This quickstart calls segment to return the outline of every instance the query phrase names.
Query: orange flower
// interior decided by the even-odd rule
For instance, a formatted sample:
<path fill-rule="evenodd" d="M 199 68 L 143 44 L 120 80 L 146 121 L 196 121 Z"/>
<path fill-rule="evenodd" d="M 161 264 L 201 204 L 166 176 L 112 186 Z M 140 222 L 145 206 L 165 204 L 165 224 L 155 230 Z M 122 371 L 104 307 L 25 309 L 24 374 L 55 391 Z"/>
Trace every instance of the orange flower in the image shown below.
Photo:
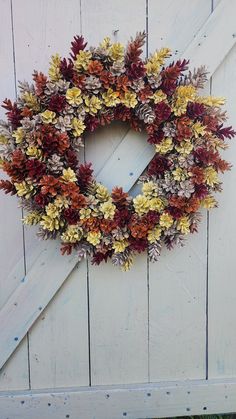
<path fill-rule="evenodd" d="M 176 125 L 178 135 L 177 136 L 178 141 L 182 141 L 185 138 L 190 138 L 192 134 L 192 132 L 190 126 L 190 119 L 187 117 L 182 117 L 177 120 Z"/>
<path fill-rule="evenodd" d="M 103 66 L 99 61 L 95 60 L 91 60 L 88 66 L 88 72 L 91 74 L 99 75 L 101 74 L 103 70 Z"/>
<path fill-rule="evenodd" d="M 99 226 L 99 219 L 95 217 L 91 217 L 86 219 L 82 219 L 80 220 L 81 226 L 82 224 L 84 228 L 88 230 L 94 230 L 96 227 L 96 230 Z"/>
<path fill-rule="evenodd" d="M 128 89 L 129 84 L 130 86 L 130 82 L 128 77 L 124 75 L 120 75 L 122 76 L 118 76 L 117 79 L 116 87 L 118 91 L 122 91 L 120 90 L 127 91 Z"/>
<path fill-rule="evenodd" d="M 151 88 L 149 87 L 151 86 L 147 86 L 139 92 L 138 95 L 141 101 L 144 102 L 153 95 L 153 92 Z"/>
<path fill-rule="evenodd" d="M 185 198 L 184 198 L 177 196 L 172 196 L 171 198 L 170 196 L 169 203 L 170 205 L 175 207 L 179 209 L 183 209 L 186 203 L 186 202 Z"/>
<path fill-rule="evenodd" d="M 103 70 L 100 76 L 100 79 L 104 86 L 104 87 L 108 89 L 112 83 L 113 85 L 115 81 L 115 77 L 108 71 L 104 70 L 104 72 Z"/>
<path fill-rule="evenodd" d="M 44 195 L 49 194 L 53 196 L 56 196 L 58 191 L 59 182 L 58 179 L 57 179 L 50 175 L 46 175 L 44 176 L 43 176 L 39 183 L 42 187 L 41 189 L 41 193 Z"/>
<path fill-rule="evenodd" d="M 31 118 L 33 115 L 33 114 L 32 110 L 27 107 L 24 107 L 21 111 L 22 119 L 23 117 L 27 117 Z"/>
<path fill-rule="evenodd" d="M 201 184 L 203 183 L 205 178 L 204 171 L 203 169 L 197 166 L 194 166 L 191 170 L 190 174 L 191 174 L 193 182 L 197 184 Z"/>
<path fill-rule="evenodd" d="M 109 233 L 116 227 L 116 223 L 114 221 L 106 219 L 101 219 L 100 222 L 100 230 L 103 232 L 108 234 Z"/>
<path fill-rule="evenodd" d="M 195 212 L 199 209 L 200 205 L 200 200 L 198 198 L 194 198 L 194 197 L 192 198 L 186 202 L 186 204 L 184 208 L 184 210 L 188 213 Z"/>

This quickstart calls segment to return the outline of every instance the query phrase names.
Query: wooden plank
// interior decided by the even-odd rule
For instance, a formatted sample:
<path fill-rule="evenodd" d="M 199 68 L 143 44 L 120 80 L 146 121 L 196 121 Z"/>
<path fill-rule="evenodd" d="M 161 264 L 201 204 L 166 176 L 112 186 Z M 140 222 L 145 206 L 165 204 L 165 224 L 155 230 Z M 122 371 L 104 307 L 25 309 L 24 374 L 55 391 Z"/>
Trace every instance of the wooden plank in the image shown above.
<path fill-rule="evenodd" d="M 87 292 L 87 279 L 86 264 L 82 263 L 71 275 L 33 327 L 29 334 L 29 357 L 32 388 L 84 385 L 88 384 L 89 380 L 88 369 L 89 365 L 88 361 Z M 26 0 L 23 7 L 17 1 L 13 1 L 14 23 L 14 30 L 16 41 L 16 58 L 17 78 L 21 80 L 25 79 L 30 81 L 33 68 L 47 72 L 51 54 L 58 52 L 61 56 L 69 56 L 70 44 L 75 34 L 80 33 L 81 26 L 80 19 L 80 2 L 76 0 L 63 0 L 55 1 L 37 0 L 33 2 Z M 29 266 L 32 252 L 38 245 L 38 241 L 35 235 L 37 229 L 25 228 L 26 248 L 26 265 Z M 28 18 L 25 20 L 26 10 Z"/>
<path fill-rule="evenodd" d="M 124 273 L 111 265 L 89 266 L 89 290 L 90 324 L 91 380 L 92 384 L 108 384 L 147 381 L 148 377 L 147 328 L 148 311 L 147 302 L 147 276 L 146 259 L 145 255 L 136 259 L 134 266 L 129 273 Z M 96 45 L 106 36 L 110 36 L 113 41 L 126 43 L 131 36 L 135 36 L 136 32 L 145 28 L 146 0 L 131 0 L 124 5 L 118 0 L 107 2 L 100 0 L 93 0 L 89 2 L 82 0 L 82 31 L 89 45 Z M 87 141 L 85 147 L 86 160 L 91 160 L 96 169 L 97 179 L 110 187 L 116 184 L 126 186 L 128 161 L 125 168 L 124 155 L 120 156 L 116 154 L 117 146 L 128 128 L 127 124 L 116 124 L 93 133 L 94 143 Z M 129 147 L 132 142 L 132 153 L 136 153 L 135 158 L 140 157 L 140 153 L 135 151 L 135 147 L 139 148 L 142 136 L 137 135 L 137 145 L 135 142 L 136 134 L 131 133 L 129 139 Z M 136 161 L 136 168 L 132 177 L 134 183 L 137 178 L 138 169 Z M 127 158 L 132 160 L 131 149 L 129 148 Z M 110 165 L 104 172 L 103 168 L 106 162 Z M 95 142 L 100 149 L 98 154 Z"/>
<path fill-rule="evenodd" d="M 46 245 L 48 246 L 42 252 L 32 268 L 9 298 L 7 302 L 0 311 L 1 335 L 0 339 L 1 343 L 0 363 L 0 369 L 18 345 L 34 322 L 66 279 L 75 266 L 75 256 L 71 256 L 63 259 L 59 253 L 59 245 L 52 242 Z"/>
<path fill-rule="evenodd" d="M 236 412 L 236 380 L 231 380 L 203 380 L 168 382 L 122 386 L 101 386 L 93 387 L 61 389 L 57 391 L 36 391 L 16 393 L 7 393 L 0 395 L 0 409 L 4 418 L 17 419 L 39 419 L 49 417 L 53 419 L 75 418 L 80 419 L 118 419 L 122 418 L 135 419 L 156 418 L 192 415 Z"/>
<path fill-rule="evenodd" d="M 98 181 L 108 186 L 110 190 L 115 186 L 123 186 L 124 191 L 128 191 L 137 180 L 152 159 L 155 153 L 154 147 L 147 142 L 147 135 L 144 133 L 138 133 L 130 129 L 122 141 L 122 145 L 119 145 L 100 171 L 97 176 Z"/>
<path fill-rule="evenodd" d="M 235 298 L 235 252 L 236 240 L 235 231 L 236 227 L 235 212 L 236 199 L 235 194 L 236 166 L 236 144 L 235 139 L 230 142 L 228 150 L 224 152 L 223 157 L 233 165 L 232 170 L 221 177 L 223 184 L 223 192 L 217 196 L 220 208 L 210 213 L 209 240 L 209 354 L 209 377 L 230 377 L 236 375 L 236 359 L 235 355 L 236 349 L 235 322 L 236 311 Z M 235 101 L 236 89 L 235 71 L 236 59 L 236 46 L 235 46 L 215 73 L 212 80 L 212 94 L 215 95 L 223 94 L 227 99 L 227 103 L 226 107 L 230 118 L 226 125 L 235 125 L 236 105 Z"/>
<path fill-rule="evenodd" d="M 7 197 L 1 190 L 0 199 L 0 235 L 1 239 L 0 252 L 0 264 L 1 268 L 0 277 L 0 308 L 2 307 L 10 295 L 18 284 L 19 279 L 24 276 L 23 236 L 21 221 L 21 212 L 17 207 L 17 199 Z M 11 5 L 10 0 L 1 0 L 1 7 L 0 44 L 0 55 L 1 59 L 0 76 L 0 99 L 1 103 L 7 97 L 15 98 L 15 92 L 14 68 L 13 53 L 12 31 L 11 12 Z M 0 390 L 27 389 L 29 384 L 28 371 L 28 359 L 26 342 L 24 341 L 12 358 L 5 366 L 0 373 Z M 13 272 L 9 275 L 11 269 L 17 262 L 21 258 L 17 271 L 17 275 Z M 5 119 L 5 113 L 4 109 L 0 107 L 0 119 Z M 0 178 L 6 178 L 2 171 L 0 171 Z"/>
<path fill-rule="evenodd" d="M 235 43 L 236 41 L 236 28 L 235 17 L 236 5 L 234 0 L 222 0 L 215 8 L 213 12 L 187 48 L 184 53 L 185 58 L 190 58 L 192 68 L 201 66 L 203 63 L 207 65 L 210 77 L 224 60 L 226 56 Z M 209 58 L 209 52 L 211 52 L 210 59 Z"/>
<path fill-rule="evenodd" d="M 170 252 L 165 248 L 159 260 L 156 264 L 149 263 L 149 288 L 150 314 L 149 333 L 150 339 L 149 343 L 150 361 L 150 380 L 154 381 L 178 379 L 205 378 L 206 372 L 206 289 L 207 261 L 207 222 L 205 212 L 198 234 L 186 237 L 186 244 L 184 248 L 176 248 Z M 154 50 L 156 40 L 164 37 L 163 33 L 170 34 L 173 26 L 176 34 L 180 32 L 186 21 L 191 20 L 187 25 L 188 32 L 185 33 L 186 40 L 191 39 L 207 18 L 211 9 L 211 1 L 190 2 L 191 12 L 185 10 L 186 1 L 177 2 L 168 2 L 166 12 L 162 3 L 162 8 L 165 19 L 158 29 L 153 19 L 149 24 L 149 49 Z M 152 15 L 158 16 L 160 3 L 150 0 L 149 11 Z M 185 49 L 185 45 L 176 44 L 176 49 Z M 182 38 L 178 40 L 179 44 Z"/>
<path fill-rule="evenodd" d="M 145 382 L 148 381 L 148 317 L 147 294 L 147 272 L 146 255 L 139 255 L 135 261 L 134 267 L 128 272 L 122 272 L 117 268 L 108 263 L 104 266 L 89 266 L 90 290 L 90 305 L 91 377 L 93 385 L 106 384 L 129 383 Z"/>

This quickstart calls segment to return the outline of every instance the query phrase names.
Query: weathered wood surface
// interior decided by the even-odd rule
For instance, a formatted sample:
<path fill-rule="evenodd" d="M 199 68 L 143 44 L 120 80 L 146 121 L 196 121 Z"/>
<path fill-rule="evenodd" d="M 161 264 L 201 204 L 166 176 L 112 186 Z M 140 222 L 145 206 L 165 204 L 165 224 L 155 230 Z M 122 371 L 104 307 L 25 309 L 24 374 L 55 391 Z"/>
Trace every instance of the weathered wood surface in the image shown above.
<path fill-rule="evenodd" d="M 57 419 L 71 418 L 86 419 L 118 419 L 122 418 L 139 419 L 185 416 L 201 414 L 208 414 L 230 412 L 236 412 L 236 380 L 212 380 L 206 381 L 202 380 L 188 381 L 167 382 L 121 386 L 103 386 L 60 389 L 53 391 L 43 391 L 23 392 L 9 395 L 5 394 L 0 395 L 0 408 L 4 415 L 12 419 L 40 419 L 44 418 Z"/>
<path fill-rule="evenodd" d="M 160 263 L 148 266 L 146 256 L 140 257 L 130 274 L 124 274 L 109 265 L 97 267 L 82 264 L 70 274 L 76 263 L 72 259 L 55 254 L 54 243 L 41 244 L 37 250 L 38 243 L 31 229 L 27 229 L 24 238 L 21 227 L 21 213 L 13 200 L 1 195 L 1 210 L 0 227 L 1 239 L 0 317 L 9 313 L 7 327 L 1 327 L 0 334 L 2 364 L 8 358 L 29 329 L 28 342 L 25 338 L 0 373 L 0 390 L 67 387 L 157 381 L 213 378 L 236 376 L 234 325 L 235 309 L 234 298 L 234 229 L 235 225 L 233 189 L 235 169 L 224 177 L 224 191 L 220 199 L 220 208 L 210 216 L 210 229 L 207 235 L 207 220 L 205 214 L 198 235 L 188 238 L 185 248 L 163 253 Z M 96 44 L 106 35 L 119 42 L 124 42 L 139 30 L 148 29 L 148 52 L 166 45 L 172 47 L 174 58 L 183 57 L 190 58 L 194 65 L 206 64 L 213 75 L 211 93 L 228 97 L 228 106 L 233 125 L 235 117 L 235 52 L 233 35 L 235 6 L 232 0 L 213 2 L 209 0 L 165 0 L 131 0 L 124 5 L 120 0 L 105 1 L 49 0 L 24 1 L 24 6 L 14 0 L 0 0 L 3 15 L 0 42 L 1 65 L 0 95 L 14 97 L 14 85 L 17 79 L 29 80 L 33 69 L 47 71 L 49 56 L 56 51 L 67 55 L 71 38 L 76 33 L 83 33 L 89 44 Z M 147 164 L 151 148 L 147 148 L 145 136 L 138 138 L 135 159 L 129 158 L 131 142 L 126 125 L 117 123 L 96 132 L 86 139 L 85 158 L 93 161 L 96 175 L 105 183 L 109 173 L 110 188 L 116 184 L 123 185 L 128 191 Z M 229 404 L 223 381 L 218 394 L 215 385 L 202 383 L 201 391 L 191 393 L 191 414 L 202 412 L 203 390 L 206 394 L 207 412 L 231 411 L 236 409 L 233 395 Z M 181 381 L 171 403 L 164 401 L 159 410 L 148 410 L 149 397 L 144 401 L 138 392 L 135 403 L 126 412 L 128 417 L 156 417 L 186 414 Z M 9 399 L 4 396 L 0 402 L 14 413 L 23 412 L 25 419 L 32 416 L 32 409 L 37 404 L 40 419 L 47 414 L 51 395 L 27 396 L 27 402 L 18 408 L 18 396 Z M 93 387 L 91 394 L 87 389 L 73 399 L 71 395 L 71 411 L 60 410 L 60 414 L 72 414 L 78 407 L 78 400 L 83 399 L 83 413 L 97 401 L 101 408 L 96 417 L 104 419 L 103 409 L 112 401 L 100 392 L 98 400 Z M 117 402 L 132 401 L 133 388 L 130 384 L 125 391 L 116 390 Z M 121 416 L 114 402 L 109 419 Z M 236 151 L 232 143 L 228 155 L 233 164 Z M 28 285 L 22 286 L 25 267 L 28 271 Z M 15 296 L 22 302 L 22 310 L 14 306 Z M 55 405 L 60 406 L 64 396 L 55 396 Z M 51 412 L 50 419 L 59 414 L 56 407 Z M 21 258 L 17 268 L 9 275 L 11 268 Z M 39 262 L 40 258 L 42 263 L 49 263 L 46 269 Z M 136 160 L 141 155 L 142 167 Z M 4 343 L 9 335 L 9 346 Z M 18 337 L 18 341 L 12 342 L 12 337 Z M 212 15 L 212 6 L 217 6 Z M 47 251 L 40 254 L 46 245 Z M 40 306 L 46 310 L 36 310 Z M 142 403 L 146 410 L 144 415 Z"/>

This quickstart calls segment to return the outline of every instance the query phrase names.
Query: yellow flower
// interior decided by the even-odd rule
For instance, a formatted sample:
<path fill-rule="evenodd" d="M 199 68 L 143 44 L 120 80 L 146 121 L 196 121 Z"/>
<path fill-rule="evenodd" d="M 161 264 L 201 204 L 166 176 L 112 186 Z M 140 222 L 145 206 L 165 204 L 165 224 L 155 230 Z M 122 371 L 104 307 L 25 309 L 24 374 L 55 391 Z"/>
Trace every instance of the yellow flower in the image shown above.
<path fill-rule="evenodd" d="M 156 151 L 157 153 L 166 154 L 167 152 L 172 150 L 174 146 L 173 143 L 172 139 L 168 137 L 166 137 L 158 144 L 156 144 Z"/>
<path fill-rule="evenodd" d="M 99 46 L 101 49 L 105 49 L 106 50 L 110 48 L 112 44 L 111 45 L 111 41 L 109 37 L 105 37 L 101 43 L 100 42 Z"/>
<path fill-rule="evenodd" d="M 29 199 L 32 194 L 32 192 L 34 188 L 32 184 L 25 181 L 24 181 L 20 183 L 14 183 L 15 187 L 17 191 L 17 195 L 20 197 L 25 197 L 23 198 Z"/>
<path fill-rule="evenodd" d="M 172 172 L 174 180 L 178 181 L 182 181 L 186 179 L 187 177 L 187 171 L 179 167 L 178 167 Z"/>
<path fill-rule="evenodd" d="M 43 215 L 42 218 L 41 222 L 40 220 L 40 226 L 41 224 L 42 228 L 50 231 L 59 230 L 60 226 L 62 226 L 63 223 L 57 218 L 53 218 L 47 215 Z"/>
<path fill-rule="evenodd" d="M 162 199 L 158 197 L 155 197 L 149 200 L 149 209 L 152 211 L 159 211 L 163 210 L 165 206 L 163 201 Z"/>
<path fill-rule="evenodd" d="M 101 109 L 102 105 L 102 101 L 96 96 L 94 95 L 90 97 L 89 96 L 85 96 L 84 98 L 85 106 L 85 111 L 89 113 L 90 115 L 94 115 L 97 114 L 98 110 Z"/>
<path fill-rule="evenodd" d="M 51 203 L 50 203 L 46 206 L 45 210 L 48 217 L 49 216 L 51 218 L 59 218 L 60 213 L 57 206 L 55 204 Z"/>
<path fill-rule="evenodd" d="M 98 183 L 97 185 L 96 192 L 96 197 L 99 201 L 103 202 L 108 200 L 110 196 L 108 189 L 103 185 Z"/>
<path fill-rule="evenodd" d="M 138 102 L 136 97 L 136 93 L 130 91 L 126 91 L 123 96 L 122 96 L 120 100 L 126 107 L 130 108 L 134 108 L 137 104 Z"/>
<path fill-rule="evenodd" d="M 80 217 L 80 219 L 86 219 L 90 218 L 91 213 L 91 209 L 89 208 L 83 208 L 79 211 Z"/>
<path fill-rule="evenodd" d="M 219 107 L 225 104 L 225 100 L 226 101 L 224 97 L 216 97 L 210 96 L 202 97 L 200 96 L 196 98 L 196 102 L 207 105 L 213 107 Z"/>
<path fill-rule="evenodd" d="M 151 96 L 151 100 L 152 98 L 155 104 L 156 104 L 166 100 L 167 99 L 167 95 L 161 90 L 156 90 L 156 92 Z"/>
<path fill-rule="evenodd" d="M 18 145 L 19 144 L 23 141 L 25 135 L 24 131 L 22 127 L 18 127 L 16 131 L 13 131 L 12 135 L 15 139 L 15 141 Z"/>
<path fill-rule="evenodd" d="M 100 204 L 99 208 L 100 210 L 103 214 L 105 219 L 113 219 L 115 214 L 116 208 L 116 207 L 112 202 L 111 200 L 105 202 L 101 204 Z"/>
<path fill-rule="evenodd" d="M 168 229 L 173 224 L 173 220 L 174 221 L 172 216 L 166 212 L 162 213 L 164 214 L 161 214 L 159 222 L 162 228 L 163 227 Z"/>
<path fill-rule="evenodd" d="M 176 145 L 175 148 L 179 153 L 186 156 L 186 155 L 190 154 L 193 148 L 193 144 L 188 140 L 185 140 L 180 142 L 180 145 Z"/>
<path fill-rule="evenodd" d="M 155 227 L 152 231 L 151 229 L 148 233 L 148 236 L 147 237 L 149 242 L 152 243 L 153 243 L 160 239 L 161 233 L 161 228 L 157 226 L 158 227 Z"/>
<path fill-rule="evenodd" d="M 70 168 L 66 169 L 63 169 L 63 176 L 62 174 L 61 179 L 65 181 L 66 182 L 75 182 L 77 179 L 75 172 Z"/>
<path fill-rule="evenodd" d="M 78 119 L 79 118 L 73 118 L 72 123 L 73 131 L 73 135 L 76 137 L 80 137 L 81 135 L 84 131 L 86 127 L 83 121 Z"/>
<path fill-rule="evenodd" d="M 141 195 L 138 195 L 133 199 L 133 203 L 135 211 L 138 215 L 142 215 L 148 212 L 149 210 L 149 201 L 147 197 L 143 195 L 139 194 Z"/>
<path fill-rule="evenodd" d="M 34 225 L 38 223 L 41 219 L 41 215 L 40 213 L 36 211 L 32 211 L 23 218 L 23 223 L 27 225 Z"/>
<path fill-rule="evenodd" d="M 56 113 L 52 111 L 48 110 L 47 110 L 42 113 L 41 114 L 42 120 L 45 124 L 54 123 L 56 122 Z"/>
<path fill-rule="evenodd" d="M 66 93 L 66 97 L 67 101 L 70 105 L 78 105 L 82 103 L 81 90 L 79 88 L 75 87 L 68 89 Z"/>
<path fill-rule="evenodd" d="M 195 100 L 196 94 L 196 89 L 195 87 L 191 85 L 186 85 L 188 86 L 180 86 L 176 88 L 175 95 L 175 100 L 173 105 L 172 110 L 176 116 L 179 116 L 185 113 L 187 107 L 188 101 L 191 101 Z"/>
<path fill-rule="evenodd" d="M 144 182 L 142 187 L 142 191 L 145 196 L 156 196 L 157 194 L 157 185 L 152 181 L 147 181 L 149 182 Z"/>
<path fill-rule="evenodd" d="M 119 241 L 115 241 L 112 246 L 112 249 L 113 247 L 115 253 L 119 253 L 124 252 L 124 251 L 129 244 L 127 240 L 121 240 Z"/>
<path fill-rule="evenodd" d="M 90 231 L 87 235 L 87 241 L 93 245 L 95 246 L 99 244 L 100 242 L 101 236 L 101 232 L 99 231 Z"/>
<path fill-rule="evenodd" d="M 108 107 L 113 107 L 120 103 L 120 100 L 118 96 L 119 96 L 119 92 L 114 92 L 110 87 L 107 91 L 102 94 L 102 97 L 104 101 L 104 104 Z"/>
<path fill-rule="evenodd" d="M 39 149 L 35 146 L 29 146 L 26 151 L 26 154 L 31 157 L 35 157 L 39 159 L 42 155 L 42 150 Z"/>
<path fill-rule="evenodd" d="M 57 54 L 56 54 L 52 56 L 51 59 L 49 70 L 49 72 L 48 72 L 50 80 L 54 82 L 59 81 L 61 77 L 60 71 L 60 67 L 61 57 Z"/>
<path fill-rule="evenodd" d="M 133 263 L 133 259 L 131 256 L 121 265 L 121 269 L 126 272 L 126 271 L 130 270 L 131 267 Z"/>
<path fill-rule="evenodd" d="M 179 219 L 177 223 L 177 230 L 180 230 L 182 234 L 188 234 L 190 231 L 190 222 L 187 216 L 184 216 L 180 218 Z"/>
<path fill-rule="evenodd" d="M 76 56 L 76 60 L 74 63 L 74 67 L 79 71 L 83 70 L 87 70 L 89 63 L 90 60 L 92 56 L 92 54 L 90 51 L 86 51 L 80 50 L 78 54 Z"/>
<path fill-rule="evenodd" d="M 66 230 L 61 236 L 61 240 L 65 243 L 75 243 L 78 241 L 80 241 L 83 236 L 83 232 L 82 228 L 74 225 L 69 225 Z"/>
<path fill-rule="evenodd" d="M 0 135 L 0 144 L 7 144 L 8 142 L 8 141 L 7 137 L 1 134 Z M 15 132 L 17 131 L 12 132 L 14 133 Z M 13 134 L 11 135 L 15 136 Z"/>
<path fill-rule="evenodd" d="M 196 123 L 192 125 L 192 127 L 195 138 L 199 138 L 197 137 L 202 136 L 206 133 L 206 129 L 205 126 L 203 126 L 198 120 Z"/>
<path fill-rule="evenodd" d="M 53 202 L 56 207 L 57 208 L 59 209 L 68 208 L 69 205 L 68 200 L 67 198 L 60 195 L 58 195 L 56 199 L 53 201 L 55 202 Z"/>
<path fill-rule="evenodd" d="M 110 53 L 111 58 L 115 61 L 122 61 L 124 57 L 124 46 L 122 44 L 118 43 L 113 43 L 115 44 L 112 44 L 109 51 Z"/>
<path fill-rule="evenodd" d="M 39 111 L 40 109 L 40 107 L 37 98 L 33 93 L 29 92 L 25 92 L 22 96 L 22 98 L 24 101 L 27 107 L 35 111 Z"/>
<path fill-rule="evenodd" d="M 203 208 L 210 209 L 216 207 L 217 207 L 217 202 L 213 196 L 209 196 L 205 197 L 205 198 L 201 200 L 201 204 Z"/>
<path fill-rule="evenodd" d="M 151 55 L 146 64 L 146 70 L 148 75 L 152 75 L 156 74 L 160 71 L 161 67 L 164 63 L 165 59 L 171 55 L 171 50 L 168 48 L 163 48 L 158 51 L 154 52 L 155 53 Z"/>
<path fill-rule="evenodd" d="M 210 166 L 205 169 L 204 170 L 204 175 L 206 183 L 210 186 L 214 186 L 214 185 L 219 183 L 218 175 L 216 171 L 213 167 Z"/>

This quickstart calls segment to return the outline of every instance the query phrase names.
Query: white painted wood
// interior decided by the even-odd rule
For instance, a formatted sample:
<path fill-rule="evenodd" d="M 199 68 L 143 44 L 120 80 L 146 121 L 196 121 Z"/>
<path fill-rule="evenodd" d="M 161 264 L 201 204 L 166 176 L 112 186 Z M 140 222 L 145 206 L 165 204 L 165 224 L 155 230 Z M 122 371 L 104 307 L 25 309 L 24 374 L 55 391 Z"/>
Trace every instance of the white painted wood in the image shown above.
<path fill-rule="evenodd" d="M 165 249 L 161 255 L 159 262 L 155 264 L 149 263 L 150 287 L 150 381 L 204 378 L 206 373 L 206 352 L 206 344 L 205 340 L 206 334 L 206 265 L 207 261 L 206 220 L 205 214 L 197 235 L 186 238 L 185 247 L 169 251 Z"/>
<path fill-rule="evenodd" d="M 62 389 L 55 391 L 43 391 L 23 392 L 16 394 L 0 394 L 0 408 L 4 418 L 17 419 L 40 419 L 44 418 L 57 419 L 71 418 L 82 419 L 118 419 L 122 418 L 137 419 L 171 417 L 201 414 L 209 414 L 231 412 L 236 412 L 236 380 L 203 380 L 168 382 L 120 386 L 104 386 Z"/>
<path fill-rule="evenodd" d="M 31 375 L 31 384 L 32 388 L 55 388 L 59 387 L 89 385 L 89 360 L 88 333 L 87 288 L 87 282 L 86 277 L 87 271 L 86 262 L 82 261 L 70 275 L 48 306 L 35 323 L 30 332 L 30 362 L 32 374 Z"/>
<path fill-rule="evenodd" d="M 235 7 L 235 0 L 223 0 L 218 4 L 209 18 L 196 35 L 184 53 L 185 56 L 191 58 L 191 68 L 202 66 L 202 63 L 206 63 L 209 70 L 210 75 L 212 75 L 218 66 L 223 62 L 225 57 L 236 42 L 236 26 L 234 17 Z M 210 61 L 209 58 L 209 51 L 210 53 Z"/>
<path fill-rule="evenodd" d="M 207 241 L 206 212 L 203 218 L 198 234 L 186 238 L 186 244 L 184 248 L 177 248 L 171 251 L 164 249 L 159 260 L 156 264 L 149 264 L 149 294 L 150 304 L 149 325 L 150 329 L 149 333 L 150 339 L 149 345 L 150 357 L 150 380 L 153 381 L 178 379 L 205 378 L 206 374 L 206 288 L 207 262 Z M 192 24 L 187 23 L 185 35 L 186 41 L 191 39 L 207 18 L 211 10 L 211 1 L 191 2 L 191 13 L 186 11 L 186 1 L 177 2 L 168 2 L 168 7 L 165 13 L 170 13 L 170 19 L 164 13 L 165 18 L 157 29 L 153 18 L 149 24 L 149 49 L 154 50 L 156 40 L 164 37 L 163 33 L 167 34 L 172 33 L 174 24 L 174 31 L 177 35 L 185 25 L 187 12 Z M 150 1 L 150 8 L 151 16 L 158 15 L 159 6 L 165 7 L 162 2 L 157 2 Z M 192 13 L 198 9 L 198 15 Z"/>
<path fill-rule="evenodd" d="M 32 388 L 84 385 L 88 385 L 88 339 L 87 334 L 88 330 L 87 321 L 87 279 L 86 264 L 82 264 L 72 274 L 65 285 L 58 293 L 52 302 L 41 316 L 29 334 L 29 352 L 31 383 Z M 14 31 L 16 42 L 16 64 L 17 78 L 30 80 L 32 71 L 35 68 L 47 73 L 50 56 L 57 52 L 62 56 L 69 56 L 71 42 L 74 36 L 79 33 L 81 28 L 80 19 L 80 3 L 76 0 L 71 0 L 67 2 L 63 0 L 57 1 L 36 0 L 35 2 L 26 1 L 23 8 L 17 1 L 13 1 L 14 25 Z M 32 249 L 38 248 L 38 241 L 35 235 L 36 229 L 26 228 L 26 244 L 26 266 L 30 264 Z M 26 10 L 28 18 L 25 20 Z"/>
<path fill-rule="evenodd" d="M 235 254 L 236 238 L 235 231 L 236 227 L 235 212 L 236 149 L 235 139 L 230 141 L 230 147 L 224 154 L 224 158 L 231 162 L 233 166 L 230 172 L 226 173 L 223 177 L 223 192 L 217 196 L 220 208 L 210 213 L 209 242 L 209 377 L 232 377 L 236 375 L 236 347 L 235 324 L 236 309 L 235 302 Z M 236 48 L 235 46 L 214 75 L 212 81 L 212 94 L 217 95 L 223 90 L 224 94 L 227 98 L 227 108 L 230 119 L 228 123 L 235 125 L 236 105 L 235 101 L 236 91 L 235 69 L 236 61 Z"/>
<path fill-rule="evenodd" d="M 6 303 L 0 311 L 1 334 L 0 341 L 2 342 L 1 346 L 0 361 L 0 369 L 21 341 L 29 329 L 66 279 L 75 266 L 75 255 L 64 258 L 60 255 L 59 245 L 52 241 L 51 243 L 47 243 L 47 247 L 42 252 L 39 256 L 33 267 L 11 295 Z"/>
<path fill-rule="evenodd" d="M 146 256 L 138 257 L 134 266 L 129 273 L 123 273 L 118 269 L 111 266 L 111 264 L 97 266 L 89 266 L 90 328 L 91 356 L 91 384 L 109 384 L 148 381 L 147 324 L 148 315 L 147 296 L 147 277 Z M 145 13 L 146 7 L 146 0 L 132 0 L 124 4 L 118 0 L 108 2 L 93 0 L 89 2 L 82 0 L 82 31 L 89 45 L 96 45 L 106 36 L 111 36 L 112 41 L 125 43 L 139 31 L 145 29 L 146 21 Z M 115 129 L 108 127 L 93 135 L 94 140 L 99 142 L 100 149 L 99 154 L 95 144 L 89 149 L 87 140 L 85 149 L 86 161 L 91 159 L 97 170 L 102 170 L 96 177 L 110 187 L 116 184 L 129 188 L 129 184 L 125 184 L 128 176 L 123 174 L 128 168 L 128 163 L 127 157 L 132 161 L 130 144 L 135 155 L 136 164 L 133 171 L 132 165 L 129 173 L 134 172 L 133 178 L 131 185 L 136 181 L 138 173 L 137 157 L 141 165 L 140 143 L 142 136 L 137 135 L 137 149 L 134 145 L 136 134 L 129 133 L 128 156 L 122 154 L 120 162 L 116 151 L 117 147 L 127 129 L 127 124 L 115 124 Z M 110 165 L 103 168 L 106 162 Z M 116 130 L 120 128 L 120 133 Z M 109 150 L 109 155 L 105 150 Z M 115 30 L 119 31 L 114 34 Z"/>
<path fill-rule="evenodd" d="M 107 185 L 111 189 L 115 186 L 122 186 L 125 191 L 129 191 L 132 186 L 143 172 L 155 154 L 155 148 L 147 142 L 147 135 L 144 133 L 138 133 L 130 129 L 122 142 L 122 144 L 117 147 L 112 155 L 98 174 L 97 178 L 99 182 Z"/>
<path fill-rule="evenodd" d="M 147 267 L 145 255 L 139 255 L 135 261 L 135 264 L 129 272 L 121 272 L 108 263 L 104 266 L 89 266 L 90 290 L 90 325 L 91 347 L 91 377 L 92 385 L 107 384 L 148 382 L 148 312 L 147 289 Z"/>
<path fill-rule="evenodd" d="M 23 235 L 21 221 L 21 212 L 17 207 L 17 200 L 4 195 L 1 190 L 0 199 L 0 235 L 1 239 L 0 246 L 0 309 L 18 284 L 18 280 L 24 276 L 23 239 Z M 14 101 L 15 94 L 14 71 L 12 36 L 11 13 L 11 7 L 10 0 L 1 0 L 0 47 L 1 66 L 0 75 L 0 103 L 7 97 L 11 97 Z M 24 341 L 12 358 L 0 372 L 0 390 L 23 389 L 28 389 L 28 367 L 27 348 Z M 18 275 L 10 274 L 9 273 L 21 257 L 21 260 L 17 271 Z M 0 106 L 0 119 L 5 118 L 5 110 Z M 0 171 L 0 178 L 6 178 L 2 171 Z"/>

